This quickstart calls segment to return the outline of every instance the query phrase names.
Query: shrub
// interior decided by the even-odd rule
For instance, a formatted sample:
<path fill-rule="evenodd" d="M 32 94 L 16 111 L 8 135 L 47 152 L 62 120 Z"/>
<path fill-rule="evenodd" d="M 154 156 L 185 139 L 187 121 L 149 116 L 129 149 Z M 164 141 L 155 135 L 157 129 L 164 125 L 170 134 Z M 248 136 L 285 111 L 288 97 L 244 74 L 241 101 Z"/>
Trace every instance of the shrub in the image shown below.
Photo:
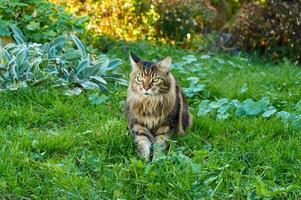
<path fill-rule="evenodd" d="M 89 21 L 88 28 L 97 34 L 103 35 L 107 35 L 114 38 L 130 40 L 145 39 L 152 39 L 155 30 L 153 26 L 154 22 L 158 19 L 158 15 L 155 11 L 153 6 L 150 3 L 150 1 L 126 0 L 105 0 L 101 1 L 93 0 L 85 0 L 81 1 L 73 0 L 52 0 L 52 1 L 65 7 L 71 12 L 77 13 L 79 15 L 85 15 L 89 17 Z"/>
<path fill-rule="evenodd" d="M 157 37 L 159 37 L 168 40 L 181 41 L 187 39 L 195 34 L 195 33 L 203 31 L 205 24 L 209 22 L 213 14 L 208 8 L 208 5 L 203 3 L 203 1 L 193 0 L 168 0 L 164 1 L 160 0 L 154 0 L 153 2 L 156 8 L 156 11 L 161 14 L 159 18 L 154 25 L 157 33 Z"/>
<path fill-rule="evenodd" d="M 26 1 L 22 0 L 2 0 L 0 4 L 0 37 L 10 36 L 11 32 L 9 26 L 15 23 L 21 29 L 25 36 L 28 41 L 37 42 L 48 42 L 61 35 L 66 34 L 70 32 L 76 32 L 79 34 L 84 32 L 85 22 L 86 18 L 79 18 L 72 15 L 64 11 L 63 7 L 50 3 L 46 0 L 30 0 Z"/>
<path fill-rule="evenodd" d="M 231 41 L 231 45 L 235 45 L 243 50 L 252 51 L 269 54 L 273 59 L 277 59 L 285 57 L 288 57 L 300 62 L 301 58 L 301 0 L 285 1 L 279 1 L 269 0 L 264 4 L 259 4 L 249 3 L 243 6 L 241 13 L 239 14 L 239 18 L 232 31 L 233 36 Z"/>
<path fill-rule="evenodd" d="M 104 55 L 97 56 L 91 55 L 87 52 L 83 43 L 74 35 L 67 38 L 62 36 L 55 39 L 49 43 L 42 44 L 34 43 L 25 43 L 23 34 L 21 32 L 17 27 L 12 26 L 12 28 L 17 44 L 12 43 L 0 48 L 0 90 L 16 90 L 20 88 L 37 86 L 43 84 L 50 84 L 56 87 L 63 87 L 67 88 L 70 94 L 79 93 L 84 89 L 100 89 L 106 91 L 106 84 L 109 79 L 120 83 L 124 83 L 124 80 L 119 78 L 117 74 L 112 71 L 121 64 L 119 59 L 111 60 Z M 75 44 L 77 48 L 73 48 Z"/>
<path fill-rule="evenodd" d="M 89 28 L 93 30 L 93 32 L 103 35 L 107 35 L 114 38 L 130 40 L 136 40 L 141 39 L 154 40 L 168 42 L 175 41 L 179 42 L 187 38 L 187 34 L 192 37 L 194 33 L 203 30 L 204 26 L 209 20 L 212 15 L 211 11 L 208 7 L 210 3 L 209 2 L 205 3 L 199 0 L 168 0 L 164 1 L 160 0 L 145 0 L 141 1 L 137 0 L 104 0 L 100 1 L 94 0 L 84 0 L 80 1 L 74 0 L 51 0 L 55 2 L 67 7 L 68 10 L 82 15 L 87 15 L 90 17 Z"/>

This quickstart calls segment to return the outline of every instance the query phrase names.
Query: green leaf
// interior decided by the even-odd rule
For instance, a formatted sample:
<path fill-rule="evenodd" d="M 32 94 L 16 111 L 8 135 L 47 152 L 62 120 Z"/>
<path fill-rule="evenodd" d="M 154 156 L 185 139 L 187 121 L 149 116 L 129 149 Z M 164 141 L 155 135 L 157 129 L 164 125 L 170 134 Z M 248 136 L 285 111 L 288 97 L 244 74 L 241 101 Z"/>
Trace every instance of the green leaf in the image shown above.
<path fill-rule="evenodd" d="M 301 113 L 301 100 L 299 100 L 296 105 L 296 111 L 299 113 Z"/>
<path fill-rule="evenodd" d="M 217 102 L 212 102 L 208 105 L 209 109 L 216 109 L 220 107 L 229 102 L 229 99 L 225 98 L 223 98 L 216 101 Z"/>
<path fill-rule="evenodd" d="M 94 105 L 98 105 L 106 102 L 109 98 L 109 97 L 104 95 L 100 96 L 99 97 L 98 93 L 94 93 L 96 94 L 91 94 L 89 97 L 90 102 Z"/>
<path fill-rule="evenodd" d="M 197 115 L 200 116 L 204 116 L 212 110 L 208 108 L 209 100 L 205 100 L 201 101 L 201 102 L 199 106 L 199 109 Z"/>
<path fill-rule="evenodd" d="M 66 43 L 66 38 L 63 36 L 62 36 L 55 38 L 52 42 L 51 40 L 50 46 L 55 48 L 60 46 L 64 45 L 65 41 Z"/>
<path fill-rule="evenodd" d="M 190 88 L 185 88 L 183 89 L 186 96 L 188 97 L 192 97 L 201 92 L 204 91 L 205 85 L 203 84 L 199 84 L 197 85 L 188 87 Z"/>
<path fill-rule="evenodd" d="M 113 70 L 120 65 L 121 65 L 121 60 L 119 59 L 113 59 L 115 60 L 111 60 L 108 65 L 107 67 L 107 71 L 112 70 Z"/>
<path fill-rule="evenodd" d="M 86 68 L 83 72 L 83 78 L 88 79 L 92 76 L 96 74 L 97 74 L 97 69 L 93 67 L 89 66 L 91 67 Z"/>
<path fill-rule="evenodd" d="M 18 35 L 13 35 L 13 37 L 18 44 L 23 44 L 24 42 L 24 40 Z"/>
<path fill-rule="evenodd" d="M 48 52 L 48 56 L 50 59 L 55 58 L 56 58 L 56 49 L 52 47 L 50 47 Z"/>
<path fill-rule="evenodd" d="M 48 52 L 50 48 L 50 44 L 48 43 L 46 43 L 42 45 L 41 50 L 44 52 Z"/>
<path fill-rule="evenodd" d="M 78 65 L 77 66 L 76 71 L 76 75 L 78 75 L 84 70 L 90 66 L 90 63 L 88 59 L 86 59 L 81 61 L 80 61 Z"/>
<path fill-rule="evenodd" d="M 233 107 L 234 107 L 233 103 L 231 102 L 222 106 L 218 109 L 218 113 L 216 117 L 216 118 L 220 120 L 224 120 L 230 117 L 230 113 L 227 111 L 229 110 Z"/>
<path fill-rule="evenodd" d="M 106 93 L 110 92 L 109 91 L 105 85 L 101 84 L 99 84 L 99 87 L 102 92 Z"/>
<path fill-rule="evenodd" d="M 46 77 L 41 77 L 43 78 L 34 81 L 30 86 L 36 86 L 41 85 L 47 81 L 49 79 Z"/>
<path fill-rule="evenodd" d="M 112 79 L 114 80 L 121 85 L 128 86 L 128 83 L 125 79 L 113 77 Z"/>
<path fill-rule="evenodd" d="M 34 75 L 35 76 L 32 72 L 28 71 L 27 71 L 25 75 L 27 80 L 31 80 L 34 79 Z"/>
<path fill-rule="evenodd" d="M 253 100 L 249 99 L 247 99 L 241 103 L 239 103 L 237 107 L 236 114 L 238 116 L 242 116 L 246 115 L 246 113 L 245 108 L 247 104 L 249 105 L 254 103 Z"/>
<path fill-rule="evenodd" d="M 90 81 L 85 81 L 79 84 L 85 89 L 99 89 L 99 88 L 98 84 L 96 84 Z"/>
<path fill-rule="evenodd" d="M 31 21 L 27 26 L 26 24 L 26 29 L 31 30 L 29 31 L 34 31 L 39 29 L 40 27 L 40 23 L 39 22 Z"/>
<path fill-rule="evenodd" d="M 207 155 L 208 157 L 208 151 L 206 150 L 194 150 L 193 153 L 193 160 L 197 162 L 202 162 Z"/>
<path fill-rule="evenodd" d="M 22 44 L 22 43 L 26 42 L 26 40 L 21 30 L 15 25 L 10 25 L 10 27 L 13 32 L 13 36 L 16 41 L 18 44 Z"/>
<path fill-rule="evenodd" d="M 260 110 L 262 112 L 267 109 L 270 103 L 269 98 L 268 97 L 264 97 L 261 99 L 256 103 Z"/>
<path fill-rule="evenodd" d="M 98 76 L 91 76 L 90 78 L 95 80 L 103 84 L 107 84 L 107 83 L 102 77 Z"/>
<path fill-rule="evenodd" d="M 182 58 L 189 64 L 194 62 L 198 60 L 197 59 L 194 55 L 187 55 Z"/>
<path fill-rule="evenodd" d="M 4 21 L 0 21 L 0 36 L 9 36 L 11 34 L 10 29 L 8 24 L 3 22 Z"/>
<path fill-rule="evenodd" d="M 8 62 L 12 59 L 11 56 L 7 50 L 4 50 L 4 57 L 6 60 L 6 62 Z"/>
<path fill-rule="evenodd" d="M 84 44 L 74 35 L 72 34 L 70 35 L 72 39 L 76 45 L 79 50 L 80 50 L 81 54 L 81 55 L 85 55 L 86 53 L 85 47 Z"/>
<path fill-rule="evenodd" d="M 260 109 L 255 102 L 252 102 L 244 104 L 244 110 L 246 114 L 246 115 L 251 116 L 255 116 L 259 114 L 261 110 Z"/>
<path fill-rule="evenodd" d="M 269 99 L 266 97 L 264 97 L 257 102 L 255 102 L 251 99 L 247 99 L 240 104 L 237 109 L 236 114 L 238 116 L 245 116 L 243 115 L 251 116 L 255 116 L 263 112 L 267 109 L 269 104 Z"/>
<path fill-rule="evenodd" d="M 267 110 L 261 115 L 265 118 L 268 118 L 277 112 L 277 110 L 274 106 L 270 106 L 268 109 L 269 110 Z"/>
<path fill-rule="evenodd" d="M 82 91 L 82 89 L 78 87 L 76 87 L 72 89 L 69 89 L 64 93 L 68 96 L 79 95 Z"/>
<path fill-rule="evenodd" d="M 27 48 L 23 48 L 25 49 L 21 49 L 16 56 L 16 62 L 19 67 L 22 63 L 23 65 L 23 63 L 29 55 L 28 50 Z"/>
<path fill-rule="evenodd" d="M 99 68 L 100 68 L 103 63 L 107 58 L 105 55 L 100 55 L 93 63 L 94 67 Z"/>
<path fill-rule="evenodd" d="M 265 196 L 265 195 L 269 195 L 269 193 L 266 188 L 265 184 L 259 176 L 256 176 L 255 184 L 256 188 L 256 192 L 260 195 Z"/>
<path fill-rule="evenodd" d="M 106 72 L 108 68 L 110 61 L 108 58 L 105 58 L 102 63 L 99 69 L 97 74 L 99 75 L 103 75 L 107 73 Z"/>
<path fill-rule="evenodd" d="M 16 64 L 15 57 L 8 63 L 9 69 L 10 75 L 11 75 L 13 79 L 18 79 L 18 74 L 16 68 Z"/>
<path fill-rule="evenodd" d="M 193 174 L 198 174 L 202 173 L 202 165 L 201 164 L 193 163 L 192 162 L 191 166 Z"/>
<path fill-rule="evenodd" d="M 283 119 L 284 120 L 288 120 L 292 118 L 293 114 L 285 111 L 281 111 L 279 112 L 275 115 L 279 118 Z"/>
<path fill-rule="evenodd" d="M 22 74 L 31 69 L 31 66 L 28 60 L 26 60 L 20 65 L 19 66 L 19 73 Z"/>
<path fill-rule="evenodd" d="M 192 86 L 198 83 L 199 82 L 199 78 L 197 77 L 188 77 L 187 80 L 190 81 L 190 85 Z"/>
<path fill-rule="evenodd" d="M 8 90 L 14 91 L 18 89 L 19 88 L 17 84 L 7 84 L 6 87 Z"/>
<path fill-rule="evenodd" d="M 77 59 L 81 57 L 81 55 L 78 51 L 70 50 L 71 51 L 67 52 L 63 55 L 64 59 L 69 60 Z"/>

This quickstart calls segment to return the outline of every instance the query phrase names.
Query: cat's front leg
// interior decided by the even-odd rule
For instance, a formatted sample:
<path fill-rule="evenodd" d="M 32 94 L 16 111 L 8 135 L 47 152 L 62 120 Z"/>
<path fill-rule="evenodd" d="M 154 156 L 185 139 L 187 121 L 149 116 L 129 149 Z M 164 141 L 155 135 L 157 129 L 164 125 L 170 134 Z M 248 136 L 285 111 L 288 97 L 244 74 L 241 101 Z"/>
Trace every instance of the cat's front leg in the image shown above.
<path fill-rule="evenodd" d="M 132 132 L 134 135 L 134 139 L 137 146 L 138 153 L 146 160 L 149 160 L 150 158 L 151 148 L 152 144 L 155 140 L 154 138 L 148 129 L 138 124 L 136 124 L 132 126 Z"/>
<path fill-rule="evenodd" d="M 170 134 L 171 130 L 169 126 L 160 126 L 156 132 L 155 140 L 154 145 L 153 157 L 152 160 L 155 160 L 158 156 L 160 154 L 164 153 L 168 148 L 168 141 L 170 137 Z"/>

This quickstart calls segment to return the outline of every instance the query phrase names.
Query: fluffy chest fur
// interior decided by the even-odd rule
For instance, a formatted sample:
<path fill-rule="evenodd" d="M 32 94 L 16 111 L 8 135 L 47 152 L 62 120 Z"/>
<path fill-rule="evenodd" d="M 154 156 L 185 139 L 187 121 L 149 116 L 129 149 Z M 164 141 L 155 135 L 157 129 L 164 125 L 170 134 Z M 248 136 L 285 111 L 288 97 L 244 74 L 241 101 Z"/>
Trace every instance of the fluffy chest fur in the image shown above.
<path fill-rule="evenodd" d="M 130 112 L 132 116 L 132 118 L 140 124 L 144 125 L 148 128 L 151 129 L 156 127 L 166 122 L 167 118 L 171 112 L 175 104 L 175 95 L 172 91 L 164 95 L 160 95 L 151 97 L 144 97 L 140 95 L 136 95 L 130 93 L 127 99 L 127 103 L 129 107 Z"/>

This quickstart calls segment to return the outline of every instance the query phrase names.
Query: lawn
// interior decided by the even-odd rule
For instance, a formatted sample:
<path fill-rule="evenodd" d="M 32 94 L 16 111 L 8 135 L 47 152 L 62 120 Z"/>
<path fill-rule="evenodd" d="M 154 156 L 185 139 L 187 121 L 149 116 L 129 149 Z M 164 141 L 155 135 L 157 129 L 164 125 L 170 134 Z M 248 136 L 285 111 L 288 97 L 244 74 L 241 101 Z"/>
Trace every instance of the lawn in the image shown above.
<path fill-rule="evenodd" d="M 146 59 L 158 59 L 168 55 L 173 56 L 174 62 L 172 71 L 189 96 L 188 100 L 194 117 L 193 126 L 185 136 L 174 136 L 170 142 L 171 146 L 167 156 L 163 155 L 153 162 L 146 162 L 140 159 L 136 153 L 132 138 L 127 129 L 123 109 L 127 86 L 109 84 L 110 94 L 86 92 L 76 96 L 67 96 L 57 89 L 43 87 L 0 93 L 0 157 L 0 199 L 265 199 L 297 199 L 301 197 L 301 114 L 299 102 L 301 98 L 301 68 L 288 62 L 278 64 L 261 62 L 257 59 L 240 55 L 208 54 L 176 49 L 172 47 L 153 46 L 139 43 L 130 46 L 114 48 L 108 54 L 122 59 L 123 64 L 119 70 L 127 80 L 130 69 L 128 57 L 129 49 Z M 240 102 L 250 99 L 256 102 L 264 97 L 269 99 L 269 105 L 278 111 L 287 111 L 281 115 L 276 113 L 268 117 L 263 117 L 261 112 L 253 115 L 243 114 L 239 115 L 230 110 L 226 119 L 219 119 L 216 110 L 210 110 L 207 115 L 199 111 L 200 104 L 205 100 L 215 102 L 223 98 Z M 196 86 L 194 91 L 189 85 Z"/>

